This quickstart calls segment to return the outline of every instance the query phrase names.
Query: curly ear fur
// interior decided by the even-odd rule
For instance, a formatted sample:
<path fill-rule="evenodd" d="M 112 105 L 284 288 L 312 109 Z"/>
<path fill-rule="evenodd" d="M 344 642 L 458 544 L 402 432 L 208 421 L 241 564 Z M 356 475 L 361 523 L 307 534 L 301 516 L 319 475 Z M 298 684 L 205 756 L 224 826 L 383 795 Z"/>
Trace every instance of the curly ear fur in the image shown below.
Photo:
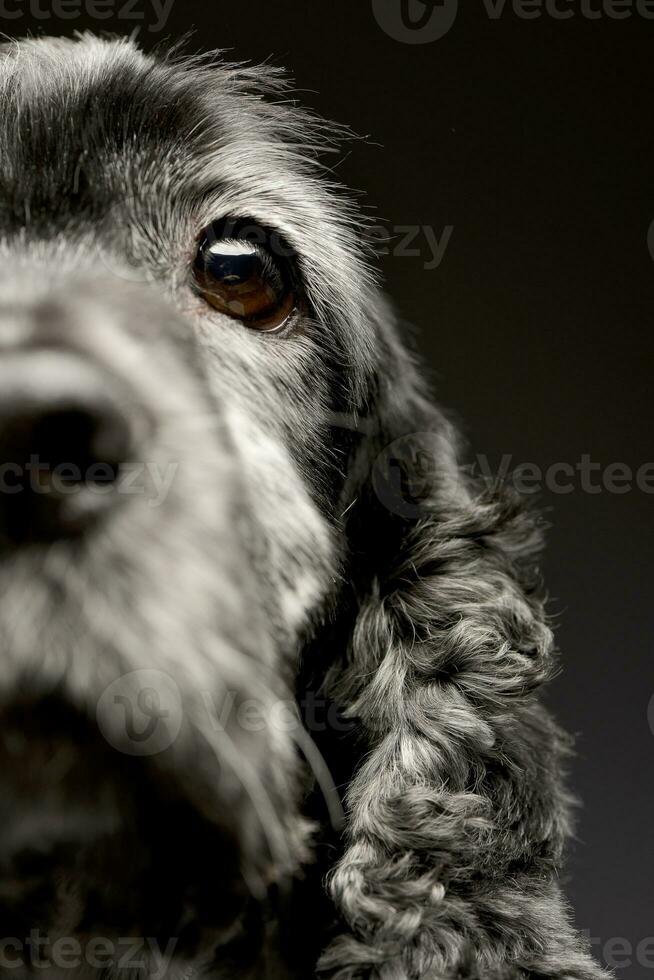
<path fill-rule="evenodd" d="M 325 952 L 319 969 L 336 980 L 443 980 L 523 980 L 527 978 L 596 979 L 607 975 L 593 962 L 572 926 L 556 877 L 569 829 L 569 801 L 560 777 L 569 742 L 535 699 L 555 668 L 552 639 L 532 564 L 540 546 L 539 524 L 503 488 L 479 486 L 461 467 L 454 428 L 424 394 L 417 370 L 396 339 L 385 314 L 386 352 L 374 413 L 378 422 L 364 449 L 369 457 L 407 433 L 429 433 L 435 468 L 433 485 L 417 519 L 405 520 L 384 510 L 366 478 L 350 511 L 349 530 L 357 567 L 369 566 L 365 582 L 355 583 L 358 610 L 345 662 L 331 670 L 330 691 L 356 721 L 362 741 L 361 761 L 346 794 L 348 821 L 345 850 L 328 883 L 347 930 Z"/>

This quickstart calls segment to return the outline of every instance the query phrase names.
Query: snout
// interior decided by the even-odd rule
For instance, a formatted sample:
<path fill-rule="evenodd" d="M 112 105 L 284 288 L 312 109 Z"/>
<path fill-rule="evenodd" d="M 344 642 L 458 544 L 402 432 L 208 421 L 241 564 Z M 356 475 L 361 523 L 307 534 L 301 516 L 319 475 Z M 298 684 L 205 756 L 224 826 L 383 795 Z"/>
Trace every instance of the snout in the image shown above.
<path fill-rule="evenodd" d="M 67 876 L 81 889 L 77 901 L 98 910 L 99 921 L 132 930 L 144 909 L 157 912 L 139 927 L 156 936 L 188 908 L 211 924 L 239 913 L 242 893 L 263 894 L 272 882 L 286 881 L 306 858 L 308 829 L 297 807 L 301 773 L 293 732 L 273 723 L 277 703 L 289 697 L 278 661 L 288 642 L 285 605 L 298 606 L 290 584 L 288 603 L 266 559 L 290 548 L 271 524 L 271 476 L 265 469 L 254 493 L 254 474 L 272 459 L 285 487 L 294 488 L 284 449 L 262 431 L 227 385 L 231 371 L 208 370 L 208 353 L 179 309 L 148 286 L 84 277 L 80 272 L 26 303 L 0 284 L 0 798 L 0 920 L 15 905 L 26 913 L 15 929 L 34 923 L 35 888 Z M 172 685 L 178 690 L 178 706 L 163 697 Z M 124 922 L 125 895 L 135 896 Z M 223 896 L 216 911 L 216 881 Z"/>
<path fill-rule="evenodd" d="M 117 483 L 121 469 L 134 450 L 134 431 L 127 397 L 117 380 L 82 356 L 60 350 L 43 348 L 4 353 L 0 362 L 0 539 L 12 544 L 55 539 L 59 537 L 79 534 L 118 503 Z"/>

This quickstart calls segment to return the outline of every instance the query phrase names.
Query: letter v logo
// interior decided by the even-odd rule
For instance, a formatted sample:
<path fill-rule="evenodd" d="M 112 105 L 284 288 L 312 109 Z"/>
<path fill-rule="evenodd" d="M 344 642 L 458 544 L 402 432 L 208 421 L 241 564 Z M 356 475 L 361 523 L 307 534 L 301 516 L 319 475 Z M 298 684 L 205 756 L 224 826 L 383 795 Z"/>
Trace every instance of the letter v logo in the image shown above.
<path fill-rule="evenodd" d="M 434 42 L 444 36 L 452 28 L 458 12 L 458 0 L 372 0 L 373 12 L 378 23 L 388 36 L 402 43 L 413 44 L 422 44 Z"/>

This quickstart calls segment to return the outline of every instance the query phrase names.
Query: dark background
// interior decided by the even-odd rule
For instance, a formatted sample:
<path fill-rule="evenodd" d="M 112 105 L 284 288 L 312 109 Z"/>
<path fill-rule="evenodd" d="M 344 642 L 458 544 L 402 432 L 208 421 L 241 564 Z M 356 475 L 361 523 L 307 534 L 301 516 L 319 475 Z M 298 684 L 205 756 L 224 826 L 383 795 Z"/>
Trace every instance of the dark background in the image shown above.
<path fill-rule="evenodd" d="M 404 226 L 454 227 L 440 267 L 424 269 L 432 256 L 423 236 L 413 245 L 422 255 L 389 254 L 381 262 L 388 289 L 402 313 L 420 329 L 418 343 L 432 367 L 440 400 L 461 416 L 472 456 L 485 453 L 494 468 L 509 453 L 512 464 L 577 464 L 585 453 L 603 468 L 592 477 L 600 487 L 605 467 L 621 461 L 634 469 L 654 460 L 651 378 L 654 262 L 646 240 L 654 214 L 654 114 L 648 102 L 654 74 L 654 22 L 641 16 L 588 18 L 574 0 L 558 0 L 575 17 L 523 19 L 508 4 L 501 18 L 489 18 L 482 0 L 466 0 L 449 33 L 432 43 L 406 44 L 386 34 L 374 17 L 371 0 L 229 0 L 177 0 L 164 32 L 152 32 L 151 0 L 138 0 L 134 12 L 144 18 L 139 39 L 147 46 L 197 27 L 191 49 L 228 48 L 233 59 L 270 60 L 291 70 L 306 102 L 369 139 L 352 143 L 336 162 L 339 179 L 367 193 L 362 202 L 392 229 Z M 654 691 L 651 649 L 652 535 L 654 496 L 635 487 L 624 493 L 584 491 L 578 474 L 571 494 L 543 491 L 539 498 L 551 524 L 545 568 L 565 669 L 549 696 L 561 721 L 579 736 L 571 783 L 583 801 L 567 884 L 580 928 L 590 931 L 597 956 L 619 968 L 619 977 L 654 977 L 654 945 L 638 954 L 637 945 L 654 934 L 652 769 L 654 736 L 648 724 L 648 705 Z M 122 17 L 105 21 L 38 19 L 26 15 L 0 24 L 6 33 L 67 33 L 84 25 L 128 34 L 140 22 Z"/>

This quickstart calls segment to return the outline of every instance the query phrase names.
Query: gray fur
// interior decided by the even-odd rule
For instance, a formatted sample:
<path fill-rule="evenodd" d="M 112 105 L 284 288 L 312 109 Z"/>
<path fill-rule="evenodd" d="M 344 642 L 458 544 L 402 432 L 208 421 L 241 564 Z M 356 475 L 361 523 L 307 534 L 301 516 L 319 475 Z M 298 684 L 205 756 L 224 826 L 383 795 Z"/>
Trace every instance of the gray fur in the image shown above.
<path fill-rule="evenodd" d="M 284 79 L 270 70 L 228 65 L 219 58 L 145 57 L 129 42 L 28 40 L 4 47 L 0 67 L 0 345 L 45 344 L 76 351 L 119 379 L 139 419 L 153 420 L 140 442 L 143 457 L 178 471 L 162 508 L 148 508 L 147 494 L 122 506 L 108 524 L 81 542 L 2 556 L 0 563 L 1 704 L 10 707 L 19 691 L 35 698 L 55 692 L 92 723 L 101 693 L 121 674 L 152 667 L 175 679 L 182 695 L 184 723 L 170 749 L 142 762 L 143 777 L 185 802 L 207 831 L 206 875 L 223 890 L 225 838 L 237 857 L 238 901 L 257 906 L 263 932 L 248 934 L 247 915 L 205 926 L 195 950 L 178 955 L 167 976 L 307 978 L 307 961 L 332 980 L 598 980 L 603 976 L 572 927 L 558 879 L 571 806 L 560 778 L 569 743 L 536 700 L 557 665 L 533 564 L 541 543 L 537 522 L 500 488 L 477 485 L 461 467 L 456 433 L 432 400 L 365 260 L 361 222 L 344 192 L 330 185 L 317 157 L 342 134 L 289 103 Z M 307 776 L 296 750 L 297 735 L 270 723 L 262 734 L 212 727 L 201 695 L 256 697 L 268 719 L 277 701 L 320 686 L 353 722 L 359 739 L 348 744 L 345 835 L 329 852 L 328 888 L 333 922 L 299 966 L 285 954 L 269 895 L 294 886 L 309 903 L 311 838 L 329 823 L 303 802 Z M 227 215 L 245 215 L 281 231 L 295 251 L 310 305 L 301 329 L 284 338 L 257 334 L 207 309 L 189 286 L 189 267 L 198 230 Z M 415 520 L 392 515 L 372 492 L 371 471 L 387 445 L 412 432 L 430 433 L 437 477 Z M 61 935 L 82 931 L 92 860 L 79 880 L 72 871 L 60 881 L 47 927 Z M 61 813 L 79 793 L 76 771 L 56 790 L 35 776 L 34 813 L 42 835 L 56 837 Z M 126 815 L 121 773 L 106 774 L 106 814 L 121 828 Z M 113 887 L 134 892 L 131 870 L 116 866 Z M 99 786 L 104 783 L 105 754 L 89 737 Z M 131 928 L 146 928 L 149 913 L 136 902 Z M 316 740 L 327 758 L 336 751 L 329 731 Z M 107 841 L 135 847 L 120 828 Z M 180 827 L 170 852 L 189 843 Z"/>

